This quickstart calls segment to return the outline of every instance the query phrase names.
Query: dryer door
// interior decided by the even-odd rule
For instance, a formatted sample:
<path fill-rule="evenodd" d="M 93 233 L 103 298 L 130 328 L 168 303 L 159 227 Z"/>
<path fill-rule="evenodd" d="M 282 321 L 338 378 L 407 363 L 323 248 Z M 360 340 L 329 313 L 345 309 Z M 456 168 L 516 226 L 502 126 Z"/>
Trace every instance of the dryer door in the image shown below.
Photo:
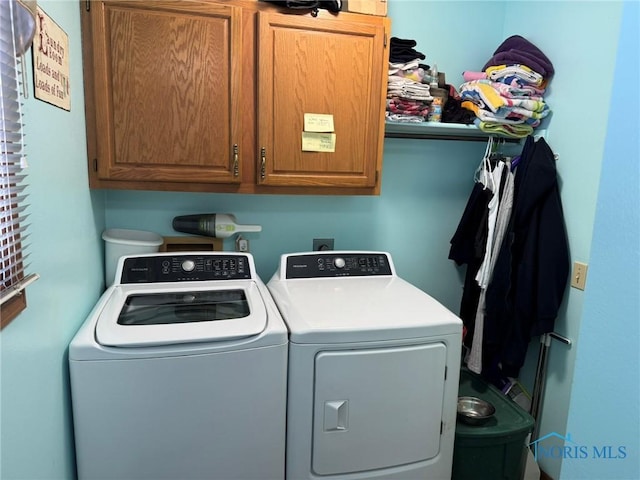
<path fill-rule="evenodd" d="M 317 354 L 315 364 L 315 389 L 312 468 L 317 475 L 333 475 L 368 471 L 406 465 L 431 459 L 439 454 L 446 360 L 446 345 L 438 342 L 432 344 L 356 350 L 326 351 Z"/>
<path fill-rule="evenodd" d="M 253 281 L 216 282 L 215 287 L 191 284 L 145 287 L 134 285 L 116 287 L 112 296 L 99 317 L 96 328 L 96 338 L 100 345 L 118 347 L 135 347 L 211 341 L 224 341 L 258 335 L 266 328 L 267 318 L 265 306 L 257 286 Z"/>

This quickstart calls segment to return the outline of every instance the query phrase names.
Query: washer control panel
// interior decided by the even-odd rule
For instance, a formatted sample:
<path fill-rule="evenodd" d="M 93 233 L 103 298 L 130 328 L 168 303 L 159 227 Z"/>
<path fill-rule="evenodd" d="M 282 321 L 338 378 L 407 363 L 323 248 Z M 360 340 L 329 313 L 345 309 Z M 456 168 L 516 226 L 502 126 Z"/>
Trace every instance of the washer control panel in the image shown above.
<path fill-rule="evenodd" d="M 249 260 L 247 256 L 242 254 L 220 254 L 216 255 L 206 254 L 199 255 L 189 254 L 179 254 L 177 255 L 163 255 L 125 258 L 121 275 L 121 284 L 171 282 L 200 281 L 227 280 L 243 280 L 252 278 L 252 274 Z"/>
<path fill-rule="evenodd" d="M 286 258 L 286 279 L 338 277 L 389 276 L 393 275 L 392 266 L 387 254 L 380 253 L 332 252 L 324 252 L 322 253 L 291 255 Z"/>

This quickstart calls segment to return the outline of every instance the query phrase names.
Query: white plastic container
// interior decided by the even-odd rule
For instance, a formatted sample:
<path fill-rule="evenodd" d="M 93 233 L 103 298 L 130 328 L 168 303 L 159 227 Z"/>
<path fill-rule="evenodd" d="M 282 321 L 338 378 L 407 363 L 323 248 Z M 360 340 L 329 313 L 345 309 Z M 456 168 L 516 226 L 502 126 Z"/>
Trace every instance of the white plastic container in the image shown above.
<path fill-rule="evenodd" d="M 122 256 L 157 252 L 163 243 L 163 237 L 155 233 L 147 231 L 120 229 L 108 229 L 103 232 L 102 237 L 105 242 L 105 283 L 107 287 L 113 284 L 115 280 L 117 262 Z"/>

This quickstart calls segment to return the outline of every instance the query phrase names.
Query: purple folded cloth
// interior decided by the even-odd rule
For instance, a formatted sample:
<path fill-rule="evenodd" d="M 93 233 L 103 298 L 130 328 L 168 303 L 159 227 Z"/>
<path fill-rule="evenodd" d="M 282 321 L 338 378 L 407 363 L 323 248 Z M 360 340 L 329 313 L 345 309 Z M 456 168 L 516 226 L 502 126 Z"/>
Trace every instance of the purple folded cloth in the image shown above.
<path fill-rule="evenodd" d="M 546 55 L 536 46 L 520 35 L 515 35 L 506 39 L 495 51 L 493 55 L 483 68 L 485 70 L 491 66 L 515 64 L 523 64 L 540 74 L 545 78 L 551 77 L 554 73 L 553 65 Z"/>

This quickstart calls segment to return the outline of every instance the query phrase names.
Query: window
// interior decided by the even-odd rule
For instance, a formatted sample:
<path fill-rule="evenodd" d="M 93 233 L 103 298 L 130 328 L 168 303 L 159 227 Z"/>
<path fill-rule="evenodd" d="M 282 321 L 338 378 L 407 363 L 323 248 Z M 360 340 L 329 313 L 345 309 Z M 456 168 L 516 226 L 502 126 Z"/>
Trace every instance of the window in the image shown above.
<path fill-rule="evenodd" d="M 0 89 L 1 93 L 0 114 L 0 329 L 6 325 L 26 307 L 24 288 L 38 277 L 26 273 L 25 250 L 26 230 L 25 213 L 26 205 L 25 178 L 26 159 L 23 150 L 24 144 L 22 129 L 21 95 L 20 86 L 26 88 L 25 82 L 21 77 L 22 57 L 30 45 L 35 29 L 34 5 L 15 0 L 0 0 Z"/>

